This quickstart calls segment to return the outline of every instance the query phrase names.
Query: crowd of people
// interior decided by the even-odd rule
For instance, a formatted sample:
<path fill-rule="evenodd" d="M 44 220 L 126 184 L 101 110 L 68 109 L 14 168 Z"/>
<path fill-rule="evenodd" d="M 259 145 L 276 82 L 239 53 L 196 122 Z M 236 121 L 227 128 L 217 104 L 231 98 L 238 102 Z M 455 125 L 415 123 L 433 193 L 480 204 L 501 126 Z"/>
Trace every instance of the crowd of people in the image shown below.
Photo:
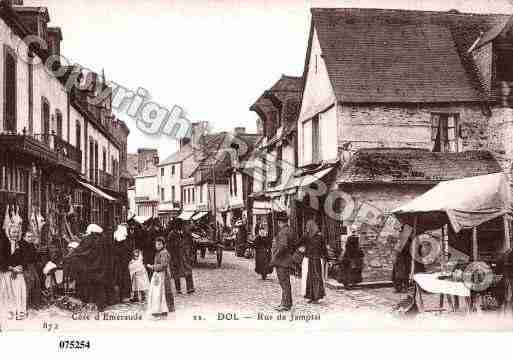
<path fill-rule="evenodd" d="M 176 218 L 164 227 L 156 221 L 145 224 L 140 224 L 131 219 L 125 224 L 119 225 L 114 233 L 108 232 L 96 224 L 90 224 L 85 233 L 79 236 L 76 241 L 69 242 L 61 255 L 49 257 L 41 254 L 40 248 L 34 245 L 30 230 L 22 231 L 21 220 L 18 226 L 10 226 L 8 231 L 0 230 L 0 309 L 3 313 L 20 320 L 27 317 L 29 309 L 38 309 L 60 297 L 72 297 L 77 299 L 85 306 L 89 306 L 99 311 L 103 311 L 110 305 L 128 302 L 147 303 L 147 312 L 156 318 L 164 317 L 175 310 L 172 284 L 178 294 L 182 291 L 181 282 L 184 277 L 188 295 L 195 292 L 192 269 L 193 255 L 193 247 L 190 224 Z"/>
<path fill-rule="evenodd" d="M 185 290 L 189 295 L 195 292 L 192 267 L 196 256 L 192 233 L 198 231 L 194 224 L 175 218 L 164 226 L 155 218 L 143 224 L 131 219 L 125 224 L 119 225 L 115 232 L 107 231 L 95 224 L 90 224 L 85 232 L 63 246 L 61 255 L 42 255 L 39 247 L 35 244 L 30 230 L 23 230 L 21 222 L 11 221 L 8 229 L 0 230 L 0 308 L 20 319 L 26 318 L 29 308 L 37 309 L 62 297 L 76 298 L 84 305 L 103 312 L 110 305 L 129 302 L 146 304 L 147 312 L 156 318 L 162 318 L 175 310 L 174 293 L 182 293 L 182 280 L 185 280 Z M 256 273 L 265 281 L 275 269 L 282 292 L 281 304 L 275 309 L 281 311 L 290 310 L 293 304 L 290 275 L 301 272 L 301 295 L 315 305 L 326 296 L 325 284 L 328 256 L 328 246 L 317 222 L 312 219 L 306 222 L 304 234 L 298 238 L 292 234 L 287 213 L 279 212 L 274 216 L 278 227 L 271 232 L 261 221 L 256 223 L 254 236 L 250 242 L 246 231 L 238 230 L 237 250 L 243 243 L 254 251 Z M 355 230 L 348 238 L 341 262 L 345 285 L 350 286 L 362 280 L 363 253 L 359 247 L 359 240 Z M 210 236 L 221 236 L 221 226 L 217 225 L 202 232 Z"/>
<path fill-rule="evenodd" d="M 281 304 L 276 307 L 276 311 L 290 311 L 293 305 L 293 301 L 290 278 L 293 273 L 301 273 L 301 294 L 309 303 L 316 304 L 326 296 L 325 284 L 328 258 L 328 245 L 325 237 L 322 233 L 317 222 L 313 219 L 306 221 L 304 235 L 297 237 L 292 234 L 289 224 L 289 218 L 286 212 L 278 212 L 275 216 L 277 228 L 274 238 L 270 238 L 264 225 L 260 222 L 256 223 L 255 230 L 255 238 L 252 244 L 255 250 L 255 271 L 264 281 L 275 269 L 282 292 Z M 363 253 L 359 245 L 359 238 L 356 234 L 358 228 L 354 227 L 351 234 L 347 239 L 346 245 L 340 263 L 341 281 L 349 287 L 362 281 Z"/>

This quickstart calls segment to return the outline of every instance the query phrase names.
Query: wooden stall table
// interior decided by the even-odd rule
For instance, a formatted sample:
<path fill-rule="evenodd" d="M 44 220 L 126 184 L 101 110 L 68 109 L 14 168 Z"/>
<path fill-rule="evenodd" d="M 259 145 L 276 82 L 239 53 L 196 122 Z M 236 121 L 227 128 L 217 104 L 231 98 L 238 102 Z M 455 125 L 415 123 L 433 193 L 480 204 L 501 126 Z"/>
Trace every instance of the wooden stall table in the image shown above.
<path fill-rule="evenodd" d="M 443 296 L 447 297 L 451 307 L 452 311 L 457 311 L 454 305 L 458 300 L 459 297 L 464 298 L 465 302 L 467 305 L 467 311 L 469 312 L 473 311 L 472 291 L 462 282 L 457 282 L 446 279 L 440 279 L 442 273 L 439 272 L 435 273 L 419 273 L 414 275 L 413 279 L 415 283 L 415 299 L 420 312 L 424 311 L 423 301 L 421 291 L 421 289 L 427 292 L 435 294 L 440 294 L 441 298 L 440 303 L 440 310 L 443 310 Z"/>

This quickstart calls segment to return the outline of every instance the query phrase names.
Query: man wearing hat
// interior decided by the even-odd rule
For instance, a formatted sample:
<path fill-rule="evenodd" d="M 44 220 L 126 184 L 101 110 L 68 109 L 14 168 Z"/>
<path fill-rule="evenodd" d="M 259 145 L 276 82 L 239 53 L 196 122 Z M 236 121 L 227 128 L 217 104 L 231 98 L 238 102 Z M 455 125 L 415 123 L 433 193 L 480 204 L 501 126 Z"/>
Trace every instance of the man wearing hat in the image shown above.
<path fill-rule="evenodd" d="M 289 311 L 292 306 L 292 295 L 290 277 L 293 266 L 293 261 L 292 256 L 294 243 L 293 238 L 288 225 L 288 215 L 284 212 L 279 212 L 276 216 L 278 227 L 277 233 L 273 239 L 272 248 L 272 257 L 270 265 L 276 268 L 277 275 L 282 291 L 282 297 L 281 304 L 275 309 L 278 311 Z"/>

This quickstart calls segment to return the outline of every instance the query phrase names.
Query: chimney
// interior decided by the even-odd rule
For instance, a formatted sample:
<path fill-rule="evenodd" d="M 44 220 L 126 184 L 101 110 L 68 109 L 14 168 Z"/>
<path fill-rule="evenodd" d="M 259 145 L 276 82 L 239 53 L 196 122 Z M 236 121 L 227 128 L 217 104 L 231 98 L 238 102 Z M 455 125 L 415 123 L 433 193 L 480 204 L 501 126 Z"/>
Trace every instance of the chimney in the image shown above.
<path fill-rule="evenodd" d="M 203 121 L 201 122 L 197 122 L 192 124 L 192 136 L 191 140 L 193 148 L 198 148 L 200 145 L 200 140 L 203 135 L 207 134 L 208 130 L 208 125 L 209 125 L 208 121 Z"/>
<path fill-rule="evenodd" d="M 257 134 L 259 135 L 263 135 L 264 131 L 264 124 L 262 120 L 261 119 L 257 119 Z"/>
<path fill-rule="evenodd" d="M 234 132 L 236 135 L 245 134 L 246 132 L 246 128 L 244 127 L 235 127 Z"/>
<path fill-rule="evenodd" d="M 48 30 L 48 44 L 49 52 L 50 56 L 58 56 L 60 60 L 61 50 L 61 43 L 63 39 L 62 34 L 61 28 L 59 27 L 49 27 Z M 60 61 L 61 60 L 56 61 L 56 62 L 60 67 Z"/>
<path fill-rule="evenodd" d="M 191 142 L 191 139 L 188 137 L 182 137 L 184 138 L 180 138 L 179 142 L 180 148 L 181 151 L 183 148 L 184 147 Z"/>
<path fill-rule="evenodd" d="M 7 0 L 4 2 L 6 2 L 8 6 L 23 6 L 24 4 L 23 5 L 23 0 Z"/>

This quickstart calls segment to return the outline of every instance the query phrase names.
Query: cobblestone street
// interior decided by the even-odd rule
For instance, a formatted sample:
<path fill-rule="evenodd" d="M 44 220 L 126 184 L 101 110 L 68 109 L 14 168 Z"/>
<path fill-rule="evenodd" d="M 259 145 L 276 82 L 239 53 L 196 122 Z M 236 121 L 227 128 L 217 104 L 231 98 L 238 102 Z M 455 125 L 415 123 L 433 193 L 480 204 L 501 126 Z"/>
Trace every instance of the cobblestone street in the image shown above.
<path fill-rule="evenodd" d="M 69 312 L 53 307 L 36 312 L 31 311 L 29 319 L 22 321 L 4 321 L 3 328 L 10 331 L 23 330 L 60 332 L 106 332 L 114 330 L 123 331 L 145 328 L 145 330 L 232 330 L 290 330 L 291 326 L 300 330 L 363 330 L 374 329 L 411 330 L 473 328 L 510 328 L 510 323 L 487 319 L 483 321 L 483 317 L 439 316 L 431 314 L 411 320 L 401 319 L 391 313 L 392 306 L 398 303 L 400 295 L 393 293 L 393 288 L 342 290 L 326 289 L 327 297 L 318 305 L 311 305 L 299 296 L 300 279 L 292 277 L 293 294 L 295 302 L 293 310 L 280 320 L 273 308 L 279 303 L 281 292 L 275 273 L 264 282 L 254 271 L 254 261 L 235 257 L 232 252 L 225 252 L 222 267 L 216 268 L 215 254 L 207 254 L 205 259 L 199 258 L 199 262 L 194 271 L 196 291 L 193 295 L 182 294 L 175 295 L 176 311 L 165 320 L 154 321 L 146 314 L 144 305 L 128 304 L 120 304 L 109 308 L 98 319 L 94 317 L 95 313 L 90 313 L 88 318 L 76 318 Z M 131 319 L 113 318 L 118 315 L 136 317 Z"/>
<path fill-rule="evenodd" d="M 194 294 L 175 294 L 176 313 L 169 316 L 167 320 L 156 322 L 150 320 L 150 326 L 183 327 L 188 323 L 195 329 L 203 321 L 208 328 L 212 328 L 213 323 L 237 327 L 242 323 L 250 327 L 260 321 L 257 316 L 272 316 L 274 320 L 278 314 L 273 308 L 280 303 L 281 290 L 274 272 L 265 282 L 254 272 L 254 261 L 243 258 L 238 258 L 231 252 L 225 252 L 221 268 L 216 267 L 215 254 L 207 253 L 206 258 L 199 258 L 199 262 L 194 271 L 194 277 L 196 290 Z M 293 312 L 305 316 L 310 316 L 309 321 L 321 323 L 327 317 L 344 315 L 357 316 L 359 312 L 385 313 L 390 311 L 393 302 L 373 294 L 367 294 L 362 290 L 348 292 L 326 288 L 327 296 L 319 305 L 310 305 L 299 294 L 300 282 L 299 278 L 291 277 L 295 302 Z M 98 329 L 109 328 L 113 325 L 119 325 L 123 329 L 141 326 L 140 322 L 132 321 L 131 324 L 121 320 L 111 321 L 101 321 L 100 326 L 96 321 L 72 318 L 72 313 L 51 307 L 37 312 L 31 312 L 29 320 L 17 322 L 8 321 L 8 327 L 12 329 L 30 326 L 33 330 L 39 330 L 44 323 L 50 324 L 55 323 L 69 329 L 86 329 L 95 323 Z M 106 309 L 107 314 L 128 314 L 139 313 L 146 322 L 148 318 L 143 305 L 131 304 L 121 304 Z M 231 315 L 235 315 L 238 320 L 229 320 Z"/>

